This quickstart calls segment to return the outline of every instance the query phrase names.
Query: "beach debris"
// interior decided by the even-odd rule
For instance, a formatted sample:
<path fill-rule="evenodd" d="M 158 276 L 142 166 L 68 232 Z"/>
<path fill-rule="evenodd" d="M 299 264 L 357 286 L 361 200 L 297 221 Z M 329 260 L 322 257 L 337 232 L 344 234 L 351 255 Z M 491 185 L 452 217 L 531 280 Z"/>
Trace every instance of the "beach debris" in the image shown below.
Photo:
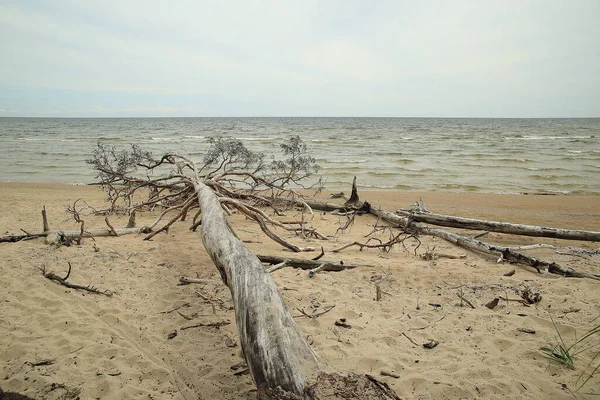
<path fill-rule="evenodd" d="M 433 213 L 425 209 L 414 210 L 416 209 L 406 210 L 396 210 L 396 215 L 407 217 L 411 218 L 414 222 L 419 222 L 434 225 L 461 229 L 482 230 L 494 232 L 521 235 L 525 236 L 542 237 L 571 240 L 591 241 L 596 242 L 600 241 L 600 232 L 579 230 L 575 230 L 520 224 L 516 224 L 505 222 L 500 222 Z M 545 247 L 552 247 L 548 245 L 543 244 L 541 245 L 535 245 L 521 246 L 515 249 L 523 249 Z"/>
<path fill-rule="evenodd" d="M 241 368 L 247 368 L 247 364 L 245 360 L 244 360 L 240 362 L 231 366 L 230 369 L 235 371 Z"/>
<path fill-rule="evenodd" d="M 461 235 L 441 229 L 429 227 L 424 223 L 447 226 L 465 229 L 482 229 L 481 220 L 473 220 L 469 223 L 454 220 L 460 217 L 442 216 L 440 223 L 436 222 L 435 214 L 431 213 L 415 214 L 411 211 L 399 210 L 400 215 L 389 212 L 376 207 L 371 207 L 370 213 L 386 221 L 411 232 L 417 232 L 421 235 L 429 235 L 440 238 L 454 244 L 475 252 L 496 256 L 501 253 L 501 260 L 523 264 L 534 268 L 539 271 L 545 271 L 567 277 L 579 277 L 600 280 L 600 274 L 584 272 L 552 262 L 543 261 L 516 251 L 508 247 L 499 246 L 477 240 L 472 237 Z M 545 227 L 518 225 L 518 226 L 532 228 L 523 230 L 519 228 L 513 231 L 488 228 L 489 231 L 493 231 L 533 236 L 544 236 L 572 240 L 600 241 L 600 232 L 580 231 L 574 231 Z M 506 224 L 511 226 L 516 224 Z M 501 225 L 505 223 L 496 223 Z"/>
<path fill-rule="evenodd" d="M 521 296 L 525 303 L 530 304 L 535 304 L 539 303 L 542 299 L 542 298 L 541 294 L 537 292 L 533 292 L 532 289 L 527 286 L 525 286 L 524 290 L 521 291 Z"/>
<path fill-rule="evenodd" d="M 178 334 L 177 330 L 175 330 L 171 331 L 167 336 L 167 340 L 168 338 L 169 340 L 175 338 Z"/>
<path fill-rule="evenodd" d="M 201 323 L 193 325 L 180 327 L 180 330 L 184 330 L 189 329 L 201 327 L 214 327 L 218 329 L 222 326 L 225 326 L 230 324 L 231 322 L 227 320 L 225 321 L 214 322 L 206 323 Z"/>
<path fill-rule="evenodd" d="M 260 261 L 266 264 L 277 265 L 285 262 L 285 267 L 299 268 L 306 270 L 312 270 L 319 269 L 314 273 L 325 271 L 335 271 L 335 272 L 362 267 L 369 268 L 374 268 L 374 266 L 365 264 L 354 264 L 341 261 L 320 261 L 308 259 L 294 258 L 256 254 Z M 266 270 L 272 272 L 274 267 L 272 267 Z"/>
<path fill-rule="evenodd" d="M 42 360 L 32 361 L 27 361 L 24 363 L 32 367 L 43 366 L 51 365 L 55 363 L 56 363 L 56 359 L 40 359 Z"/>
<path fill-rule="evenodd" d="M 229 348 L 233 348 L 237 346 L 237 342 L 231 338 L 227 336 L 225 339 L 225 346 Z"/>
<path fill-rule="evenodd" d="M 179 278 L 179 284 L 177 285 L 197 284 L 201 284 L 216 283 L 216 280 L 206 279 L 197 278 L 181 276 Z"/>
<path fill-rule="evenodd" d="M 409 340 L 413 345 L 418 347 L 419 345 L 410 337 L 404 332 L 400 333 Z"/>
<path fill-rule="evenodd" d="M 249 374 L 249 368 L 244 368 L 246 369 L 242 369 L 235 372 L 234 373 L 235 376 L 239 376 Z"/>
<path fill-rule="evenodd" d="M 69 267 L 66 276 L 63 278 L 51 272 L 46 272 L 46 268 L 44 264 L 40 269 L 44 277 L 48 279 L 52 280 L 66 287 L 73 289 L 86 291 L 95 294 L 104 295 L 109 297 L 113 294 L 110 290 L 101 291 L 97 289 L 90 285 L 86 286 L 75 284 L 68 282 L 67 281 L 71 273 L 72 267 L 70 262 L 67 262 Z"/>
<path fill-rule="evenodd" d="M 467 304 L 470 308 L 474 309 L 476 308 L 469 300 L 465 298 L 463 292 L 462 287 L 461 287 L 458 289 L 457 296 L 460 298 L 461 302 L 460 306 L 462 307 L 463 306 L 463 302 Z"/>
<path fill-rule="evenodd" d="M 485 307 L 492 310 L 498 305 L 500 298 L 497 297 L 495 298 L 489 302 L 485 304 Z"/>
<path fill-rule="evenodd" d="M 190 303 L 186 302 L 181 305 L 169 310 L 160 312 L 160 314 L 167 314 L 178 310 L 185 307 L 189 307 L 191 306 Z"/>
<path fill-rule="evenodd" d="M 389 371 L 383 370 L 381 372 L 380 370 L 380 375 L 385 376 L 391 377 L 396 379 L 400 378 L 400 375 L 397 374 Z"/>
<path fill-rule="evenodd" d="M 337 326 L 349 329 L 353 327 L 352 326 L 346 323 L 346 318 L 338 318 L 340 319 L 336 320 L 334 324 Z"/>
<path fill-rule="evenodd" d="M 513 276 L 515 274 L 516 270 L 514 269 L 504 274 L 503 275 L 503 276 L 508 277 Z"/>
<path fill-rule="evenodd" d="M 438 346 L 439 345 L 439 341 L 434 340 L 430 339 L 429 341 L 423 344 L 423 347 L 427 349 L 432 349 Z"/>
<path fill-rule="evenodd" d="M 536 333 L 535 329 L 529 328 L 518 328 L 517 330 L 521 332 L 530 334 L 534 334 Z"/>
<path fill-rule="evenodd" d="M 317 312 L 315 307 L 312 313 L 309 314 L 304 311 L 304 309 L 297 308 L 295 309 L 301 313 L 302 314 L 294 317 L 307 317 L 313 319 L 314 319 L 322 315 L 327 313 L 332 310 L 335 306 L 336 305 L 332 305 L 332 306 L 325 307 L 324 311 Z"/>

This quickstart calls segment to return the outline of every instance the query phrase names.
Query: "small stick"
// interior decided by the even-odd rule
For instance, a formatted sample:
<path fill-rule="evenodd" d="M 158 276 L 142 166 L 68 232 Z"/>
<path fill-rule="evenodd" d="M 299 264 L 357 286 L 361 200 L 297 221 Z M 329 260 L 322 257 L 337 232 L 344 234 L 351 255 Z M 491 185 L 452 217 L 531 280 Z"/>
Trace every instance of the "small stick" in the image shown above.
<path fill-rule="evenodd" d="M 412 344 L 418 347 L 419 345 L 411 338 L 404 332 L 402 332 L 402 335 L 406 337 Z"/>
<path fill-rule="evenodd" d="M 111 224 L 109 221 L 108 216 L 105 216 L 105 222 L 109 228 L 113 236 L 117 237 L 119 236 L 115 229 Z"/>
<path fill-rule="evenodd" d="M 326 265 L 327 264 L 321 264 L 319 267 L 312 269 L 309 271 L 309 276 L 310 278 L 314 277 L 314 275 L 321 271 Z"/>
<path fill-rule="evenodd" d="M 182 276 L 179 277 L 180 285 L 184 285 L 194 283 L 201 284 L 205 284 L 215 282 L 212 280 L 208 279 L 194 278 Z"/>
<path fill-rule="evenodd" d="M 306 313 L 303 309 L 297 308 L 297 312 L 298 311 L 303 315 L 301 315 L 295 317 L 300 317 L 304 316 L 312 319 L 316 318 L 332 310 L 335 306 L 336 305 L 332 305 L 325 309 L 324 311 L 317 313 L 314 312 L 311 314 Z"/>
<path fill-rule="evenodd" d="M 267 273 L 271 273 L 276 271 L 286 266 L 287 264 L 287 260 L 285 260 L 282 262 L 272 266 L 266 270 Z"/>
<path fill-rule="evenodd" d="M 112 296 L 112 292 L 108 291 L 101 291 L 91 286 L 85 286 L 74 284 L 70 284 L 72 283 L 66 281 L 70 275 L 71 269 L 71 264 L 68 262 L 69 268 L 67 275 L 63 278 L 51 272 L 46 273 L 45 266 L 40 269 L 44 277 L 48 279 L 53 280 L 64 286 L 74 289 L 87 291 L 91 293 L 104 295 L 109 297 Z"/>
<path fill-rule="evenodd" d="M 35 361 L 31 362 L 29 361 L 25 362 L 32 367 L 41 366 L 51 365 L 55 363 L 56 361 L 56 359 L 42 359 L 44 360 Z"/>
<path fill-rule="evenodd" d="M 189 326 L 185 326 L 180 328 L 180 330 L 184 330 L 193 328 L 202 327 L 216 327 L 217 329 L 221 327 L 222 326 L 228 325 L 232 322 L 228 321 L 218 321 L 220 322 L 206 323 L 201 323 Z"/>
<path fill-rule="evenodd" d="M 44 205 L 42 210 L 43 226 L 43 232 L 46 232 L 50 230 L 47 218 L 46 210 Z"/>
<path fill-rule="evenodd" d="M 473 309 L 477 308 L 476 307 L 460 293 L 457 293 L 457 296 L 468 305 Z"/>
<path fill-rule="evenodd" d="M 176 312 L 185 319 L 188 320 L 192 320 L 193 318 L 184 314 L 179 311 Z"/>
<path fill-rule="evenodd" d="M 477 239 L 484 236 L 489 234 L 489 231 L 485 231 L 483 232 L 478 234 L 472 237 L 475 239 Z"/>
<path fill-rule="evenodd" d="M 400 379 L 400 375 L 387 371 L 383 370 L 381 372 L 380 370 L 380 375 L 385 376 L 387 376 L 398 379 L 399 377 Z"/>
<path fill-rule="evenodd" d="M 324 254 L 324 249 L 322 245 L 321 248 L 321 254 L 311 259 L 314 261 L 318 260 L 322 257 L 323 257 L 325 253 Z"/>
<path fill-rule="evenodd" d="M 382 296 L 381 295 L 381 290 L 379 284 L 377 284 L 375 285 L 376 289 L 376 301 L 380 301 Z"/>
<path fill-rule="evenodd" d="M 160 314 L 167 314 L 178 310 L 184 307 L 189 307 L 190 305 L 190 303 L 185 303 L 181 305 L 170 310 L 166 311 L 160 312 Z"/>

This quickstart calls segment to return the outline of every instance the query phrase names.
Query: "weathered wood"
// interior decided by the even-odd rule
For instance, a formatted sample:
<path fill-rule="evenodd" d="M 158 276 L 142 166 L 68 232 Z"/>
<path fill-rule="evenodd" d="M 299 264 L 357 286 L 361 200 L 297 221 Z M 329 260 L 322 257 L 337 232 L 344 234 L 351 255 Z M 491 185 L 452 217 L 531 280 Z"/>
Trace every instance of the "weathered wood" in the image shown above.
<path fill-rule="evenodd" d="M 272 264 L 280 264 L 284 262 L 286 267 L 305 269 L 311 270 L 315 268 L 323 266 L 322 271 L 341 271 L 347 269 L 352 269 L 362 267 L 372 267 L 374 266 L 339 262 L 334 262 L 318 260 L 291 258 L 268 255 L 257 255 L 257 256 L 261 262 Z"/>
<path fill-rule="evenodd" d="M 439 229 L 430 227 L 418 222 L 414 222 L 393 213 L 372 208 L 371 213 L 395 225 L 407 228 L 415 232 L 439 237 L 454 244 L 470 250 L 497 256 L 502 255 L 503 258 L 509 261 L 516 262 L 536 268 L 538 271 L 545 270 L 552 273 L 562 275 L 566 277 L 579 277 L 600 280 L 600 274 L 593 274 L 575 270 L 575 269 L 544 261 L 519 253 L 507 247 L 498 246 L 483 242 L 470 237 L 463 236 Z"/>
<path fill-rule="evenodd" d="M 250 372 L 258 389 L 258 399 L 327 399 L 333 393 L 339 392 L 338 386 L 343 382 L 360 384 L 360 388 L 347 390 L 345 398 L 368 399 L 398 399 L 397 395 L 386 385 L 368 376 L 329 374 L 323 375 L 324 366 L 297 328 L 273 279 L 263 266 L 259 258 L 255 255 L 237 238 L 231 233 L 219 200 L 210 187 L 196 178 L 194 184 L 202 212 L 201 234 L 205 248 L 221 275 L 223 281 L 231 291 L 241 347 Z"/>
<path fill-rule="evenodd" d="M 580 230 L 574 230 L 531 225 L 492 221 L 439 214 L 428 211 L 419 211 L 397 210 L 396 214 L 406 217 L 408 217 L 417 222 L 421 222 L 433 225 L 465 229 L 478 230 L 482 230 L 494 232 L 520 235 L 524 236 L 545 237 L 569 240 L 588 241 L 600 241 L 600 232 Z"/>
<path fill-rule="evenodd" d="M 298 330 L 272 277 L 265 270 L 260 260 L 238 239 L 233 236 L 229 230 L 219 200 L 213 191 L 202 182 L 196 180 L 194 184 L 202 211 L 202 221 L 201 230 L 204 246 L 219 271 L 224 282 L 230 288 L 234 305 L 241 346 L 251 374 L 259 389 L 280 387 L 284 390 L 301 396 L 309 382 L 314 379 L 313 375 L 319 372 L 319 362 L 315 353 Z"/>
<path fill-rule="evenodd" d="M 0 237 L 0 243 L 5 242 L 18 242 L 24 240 L 29 240 L 42 237 L 46 237 L 52 235 L 57 235 L 65 239 L 86 238 L 92 237 L 115 236 L 112 230 L 108 229 L 94 229 L 92 230 L 84 230 L 82 235 L 81 230 L 74 231 L 52 230 L 34 234 L 18 235 L 12 235 Z M 149 229 L 146 227 L 141 227 L 139 228 L 117 228 L 113 230 L 119 236 L 128 234 L 143 233 L 148 233 Z"/>
<path fill-rule="evenodd" d="M 351 197 L 344 204 L 344 206 L 353 206 L 358 204 L 360 200 L 359 198 L 356 181 L 356 175 L 353 179 Z"/>

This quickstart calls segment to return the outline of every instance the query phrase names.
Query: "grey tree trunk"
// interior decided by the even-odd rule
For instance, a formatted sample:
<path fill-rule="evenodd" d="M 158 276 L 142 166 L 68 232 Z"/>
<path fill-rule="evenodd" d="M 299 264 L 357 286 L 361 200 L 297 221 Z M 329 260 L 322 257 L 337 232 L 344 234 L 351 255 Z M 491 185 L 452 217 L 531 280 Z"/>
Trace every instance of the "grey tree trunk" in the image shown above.
<path fill-rule="evenodd" d="M 258 398 L 276 400 L 312 400 L 338 398 L 330 394 L 344 392 L 344 399 L 400 399 L 388 385 L 368 375 L 324 373 L 324 366 L 298 330 L 275 283 L 260 261 L 230 230 L 219 200 L 210 187 L 196 179 L 194 184 L 202 212 L 202 240 L 207 251 L 232 294 L 241 346 L 251 374 L 258 389 Z"/>
<path fill-rule="evenodd" d="M 423 212 L 414 212 L 403 210 L 399 210 L 395 213 L 406 217 L 410 217 L 413 221 L 426 223 L 433 225 L 476 230 L 483 230 L 495 232 L 528 236 L 553 238 L 570 240 L 591 241 L 600 241 L 600 232 L 577 230 L 573 230 L 539 226 L 482 220 L 469 218 L 438 214 L 427 211 Z"/>
<path fill-rule="evenodd" d="M 234 305 L 241 346 L 252 376 L 258 388 L 273 388 L 280 387 L 284 390 L 299 395 L 303 394 L 308 382 L 313 380 L 319 372 L 317 356 L 299 332 L 271 275 L 266 272 L 260 260 L 238 239 L 230 231 L 219 201 L 211 189 L 202 182 L 194 182 L 202 213 L 202 238 L 205 248 L 219 271 L 224 282 L 230 288 Z"/>

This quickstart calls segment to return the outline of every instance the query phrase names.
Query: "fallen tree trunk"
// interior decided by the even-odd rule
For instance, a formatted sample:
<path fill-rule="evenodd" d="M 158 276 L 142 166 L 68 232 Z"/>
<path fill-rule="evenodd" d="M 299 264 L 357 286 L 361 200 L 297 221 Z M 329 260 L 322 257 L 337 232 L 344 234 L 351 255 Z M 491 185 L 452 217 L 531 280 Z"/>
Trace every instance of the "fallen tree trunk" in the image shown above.
<path fill-rule="evenodd" d="M 500 222 L 483 220 L 446 215 L 439 214 L 427 211 L 417 211 L 399 210 L 395 213 L 410 218 L 417 222 L 421 222 L 433 225 L 475 230 L 481 230 L 526 236 L 545 237 L 569 240 L 588 241 L 600 241 L 600 232 L 580 230 L 575 230 L 520 224 L 514 224 L 506 222 Z"/>
<path fill-rule="evenodd" d="M 16 235 L 12 235 L 0 237 L 0 243 L 5 242 L 16 242 L 54 235 L 67 239 L 86 238 L 92 237 L 115 236 L 115 231 L 118 236 L 127 234 L 144 233 L 148 233 L 149 231 L 147 227 L 141 227 L 139 228 L 117 228 L 113 230 L 109 229 L 104 229 L 84 230 L 83 233 L 79 230 L 70 231 L 52 230 L 34 234 Z"/>
<path fill-rule="evenodd" d="M 258 389 L 260 399 L 310 399 L 326 398 L 324 394 L 315 396 L 316 388 L 326 385 L 332 386 L 341 379 L 353 381 L 355 376 L 326 375 L 322 373 L 323 364 L 298 330 L 275 283 L 258 258 L 238 239 L 231 233 L 218 198 L 211 188 L 196 178 L 194 184 L 202 212 L 202 240 L 207 251 L 221 275 L 223 281 L 230 289 L 233 300 L 241 346 L 250 372 Z M 373 399 L 392 399 L 399 398 L 388 387 L 363 375 L 361 385 L 367 385 L 377 395 Z M 364 398 L 365 391 L 356 390 L 353 398 Z"/>
<path fill-rule="evenodd" d="M 483 242 L 473 238 L 459 235 L 439 229 L 430 227 L 418 222 L 414 222 L 390 212 L 375 209 L 371 209 L 371 213 L 393 224 L 415 232 L 435 236 L 467 249 L 496 256 L 500 256 L 509 261 L 516 262 L 536 268 L 539 272 L 543 270 L 568 277 L 576 277 L 600 280 L 600 274 L 593 274 L 580 271 L 554 263 L 549 263 L 517 252 L 507 247 L 498 246 Z"/>
<path fill-rule="evenodd" d="M 299 395 L 303 393 L 307 384 L 319 370 L 317 356 L 296 328 L 295 324 L 276 285 L 259 260 L 239 239 L 235 238 L 229 229 L 218 198 L 210 188 L 196 179 L 194 184 L 202 212 L 202 221 L 201 230 L 204 246 L 220 273 L 223 281 L 230 289 L 232 295 L 242 350 L 254 381 L 259 389 L 280 387 L 284 390 Z"/>

